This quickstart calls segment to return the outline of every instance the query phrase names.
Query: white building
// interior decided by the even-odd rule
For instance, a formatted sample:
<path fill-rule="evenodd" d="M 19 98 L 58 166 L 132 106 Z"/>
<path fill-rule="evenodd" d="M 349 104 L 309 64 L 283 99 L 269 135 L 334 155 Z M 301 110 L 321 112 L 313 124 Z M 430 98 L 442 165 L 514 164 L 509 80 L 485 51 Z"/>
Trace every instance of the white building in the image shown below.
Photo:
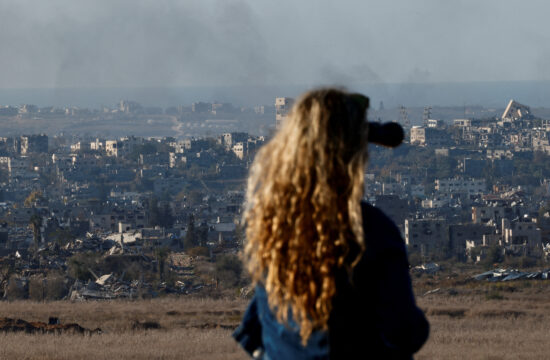
<path fill-rule="evenodd" d="M 142 139 L 138 139 L 134 137 L 126 137 L 118 140 L 107 140 L 105 143 L 105 149 L 107 156 L 120 157 L 128 154 L 132 152 L 136 145 L 142 145 Z"/>
<path fill-rule="evenodd" d="M 411 129 L 410 136 L 410 140 L 411 144 L 416 145 L 424 145 L 426 142 L 426 135 L 425 128 L 420 126 L 413 126 Z"/>
<path fill-rule="evenodd" d="M 104 149 L 104 143 L 100 141 L 98 140 L 100 139 L 96 139 L 96 140 L 90 143 L 90 149 L 93 150 L 100 151 Z"/>
<path fill-rule="evenodd" d="M 293 98 L 285 97 L 279 97 L 275 99 L 276 119 L 276 129 L 279 129 L 281 126 L 283 121 L 287 118 L 288 114 L 294 103 L 294 99 Z"/>
<path fill-rule="evenodd" d="M 91 145 L 90 143 L 78 142 L 74 144 L 73 144 L 70 146 L 71 150 L 71 152 L 75 152 L 89 150 L 91 149 Z"/>
<path fill-rule="evenodd" d="M 435 191 L 446 194 L 467 194 L 472 196 L 486 194 L 487 188 L 485 179 L 474 179 L 456 178 L 451 179 L 435 179 Z"/>
<path fill-rule="evenodd" d="M 232 150 L 239 159 L 241 160 L 243 159 L 245 154 L 245 150 L 243 142 L 240 142 L 236 143 L 232 146 Z"/>
<path fill-rule="evenodd" d="M 471 120 L 469 119 L 454 119 L 453 122 L 454 126 L 457 127 L 471 127 Z"/>

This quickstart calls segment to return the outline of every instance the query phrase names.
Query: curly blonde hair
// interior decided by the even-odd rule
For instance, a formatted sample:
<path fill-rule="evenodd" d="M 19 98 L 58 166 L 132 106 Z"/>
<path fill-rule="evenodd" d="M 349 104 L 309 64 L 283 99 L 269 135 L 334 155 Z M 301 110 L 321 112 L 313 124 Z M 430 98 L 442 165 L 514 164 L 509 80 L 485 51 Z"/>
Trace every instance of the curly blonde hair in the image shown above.
<path fill-rule="evenodd" d="M 318 89 L 305 94 L 296 102 L 283 126 L 269 143 L 262 147 L 255 159 L 250 171 L 243 219 L 246 225 L 246 235 L 245 258 L 253 281 L 265 285 L 270 307 L 274 310 L 279 321 L 287 323 L 290 309 L 294 321 L 299 325 L 302 341 L 305 346 L 312 332 L 317 329 L 326 330 L 336 290 L 335 271 L 343 266 L 350 272 L 362 253 L 350 260 L 348 256 L 351 242 L 355 242 L 364 251 L 362 219 L 360 202 L 363 195 L 364 181 L 364 169 L 367 158 L 367 135 L 366 108 L 369 102 L 366 97 L 336 89 Z M 363 105 L 357 100 L 362 97 Z"/>

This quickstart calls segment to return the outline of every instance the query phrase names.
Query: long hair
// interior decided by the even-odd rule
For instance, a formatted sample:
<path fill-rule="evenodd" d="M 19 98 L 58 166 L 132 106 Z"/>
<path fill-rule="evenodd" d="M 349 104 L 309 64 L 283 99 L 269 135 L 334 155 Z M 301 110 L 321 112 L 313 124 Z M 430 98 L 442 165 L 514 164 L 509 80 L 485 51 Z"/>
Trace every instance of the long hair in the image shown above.
<path fill-rule="evenodd" d="M 350 272 L 360 256 L 349 259 L 350 244 L 354 242 L 364 251 L 362 219 L 360 202 L 363 194 L 364 182 L 364 168 L 367 158 L 367 128 L 365 108 L 358 105 L 353 95 L 337 89 L 318 89 L 305 94 L 295 103 L 283 125 L 270 142 L 263 146 L 256 156 L 250 171 L 243 219 L 246 225 L 246 236 L 245 257 L 253 282 L 264 284 L 268 295 L 268 301 L 278 320 L 287 324 L 289 311 L 300 329 L 300 335 L 304 346 L 314 329 L 326 329 L 332 307 L 332 300 L 336 292 L 335 271 L 343 266 Z"/>

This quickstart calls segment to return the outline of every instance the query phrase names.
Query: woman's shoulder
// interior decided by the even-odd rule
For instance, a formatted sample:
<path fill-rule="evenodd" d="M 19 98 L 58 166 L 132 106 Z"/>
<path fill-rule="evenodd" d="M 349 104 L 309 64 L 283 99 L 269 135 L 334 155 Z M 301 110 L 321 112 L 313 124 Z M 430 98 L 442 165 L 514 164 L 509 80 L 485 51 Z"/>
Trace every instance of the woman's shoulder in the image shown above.
<path fill-rule="evenodd" d="M 390 218 L 379 209 L 366 202 L 361 202 L 362 210 L 364 235 L 366 248 L 374 255 L 384 252 L 391 251 L 406 252 L 405 243 L 397 226 Z"/>

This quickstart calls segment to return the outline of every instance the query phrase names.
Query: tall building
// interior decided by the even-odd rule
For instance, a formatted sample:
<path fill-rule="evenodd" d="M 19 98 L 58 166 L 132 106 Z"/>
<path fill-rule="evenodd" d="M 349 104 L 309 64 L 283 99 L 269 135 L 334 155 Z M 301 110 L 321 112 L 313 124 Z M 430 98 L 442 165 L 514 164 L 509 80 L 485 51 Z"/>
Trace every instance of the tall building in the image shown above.
<path fill-rule="evenodd" d="M 25 135 L 20 137 L 21 145 L 21 154 L 24 155 L 31 153 L 48 153 L 48 136 L 43 134 L 40 135 Z"/>
<path fill-rule="evenodd" d="M 283 121 L 287 118 L 288 114 L 294 103 L 294 99 L 293 98 L 283 97 L 279 97 L 275 99 L 276 119 L 276 129 L 278 130 L 281 126 Z"/>
<path fill-rule="evenodd" d="M 198 113 L 202 113 L 211 112 L 212 110 L 212 104 L 203 102 L 194 102 L 193 104 L 192 102 L 191 108 L 192 112 Z"/>
<path fill-rule="evenodd" d="M 413 126 L 410 131 L 410 142 L 412 145 L 431 146 L 446 146 L 450 145 L 450 137 L 449 133 L 442 129 L 433 127 L 427 127 Z"/>
<path fill-rule="evenodd" d="M 119 104 L 119 111 L 125 113 L 129 114 L 132 113 L 137 113 L 142 111 L 142 107 L 139 103 L 132 101 L 125 100 L 121 100 Z"/>

